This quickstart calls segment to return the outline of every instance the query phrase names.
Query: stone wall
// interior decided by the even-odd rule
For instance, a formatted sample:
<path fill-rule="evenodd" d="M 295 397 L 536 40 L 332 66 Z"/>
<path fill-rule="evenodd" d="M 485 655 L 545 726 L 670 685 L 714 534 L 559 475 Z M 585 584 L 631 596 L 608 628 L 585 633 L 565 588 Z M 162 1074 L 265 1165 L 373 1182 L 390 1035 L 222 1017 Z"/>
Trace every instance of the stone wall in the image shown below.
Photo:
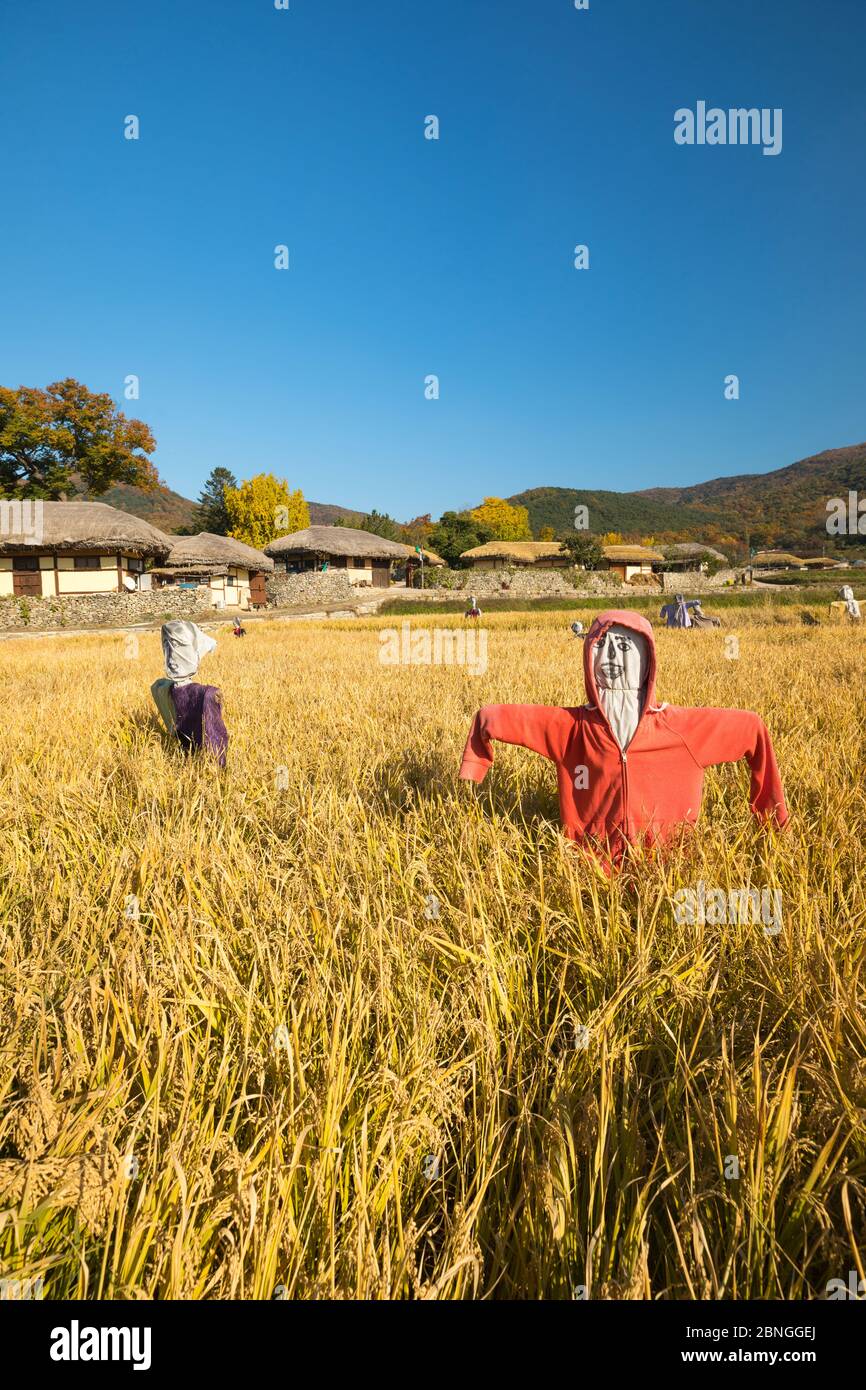
<path fill-rule="evenodd" d="M 724 569 L 711 576 L 698 571 L 666 572 L 661 576 L 665 593 L 681 593 L 689 595 L 695 592 L 713 592 L 724 586 L 731 579 L 736 580 L 740 572 L 730 569 Z"/>
<path fill-rule="evenodd" d="M 659 596 L 664 593 L 716 591 L 736 572 L 725 570 L 711 577 L 696 571 L 660 574 L 646 577 L 649 582 L 624 583 L 617 574 L 607 571 L 583 571 L 570 569 L 516 568 L 512 570 L 429 570 L 424 591 L 410 589 L 405 596 L 417 599 L 443 600 L 449 597 L 464 598 L 473 593 L 478 599 L 496 597 L 535 598 L 560 596 L 574 598 L 594 596 L 627 598 Z"/>
<path fill-rule="evenodd" d="M 163 590 L 50 597 L 0 597 L 0 630 L 18 629 L 36 631 L 70 628 L 126 626 L 180 617 L 190 618 L 205 615 L 212 617 L 214 611 L 207 600 L 207 592 Z"/>
<path fill-rule="evenodd" d="M 618 576 L 604 572 L 587 572 L 565 568 L 516 568 L 512 570 L 430 570 L 424 593 L 418 590 L 407 591 L 407 597 L 418 598 L 425 596 L 438 600 L 450 597 L 463 598 L 473 594 L 478 598 L 509 597 L 524 598 L 561 597 L 572 598 L 593 595 L 610 596 L 641 592 L 636 587 L 624 586 Z"/>
<path fill-rule="evenodd" d="M 425 591 L 434 593 L 440 599 L 452 592 L 456 598 L 473 594 L 480 599 L 497 596 L 522 598 L 563 596 L 573 596 L 576 590 L 573 581 L 574 570 L 570 569 L 516 568 L 509 570 L 452 570 L 430 569 L 425 576 Z M 414 597 L 419 591 L 406 591 Z"/>
<path fill-rule="evenodd" d="M 275 572 L 267 576 L 266 589 L 269 606 L 280 607 L 305 603 L 340 603 L 368 597 L 374 592 L 380 593 L 385 591 L 374 590 L 369 586 L 353 585 L 344 570 L 325 571 L 309 571 L 298 574 L 287 574 L 283 572 Z"/>

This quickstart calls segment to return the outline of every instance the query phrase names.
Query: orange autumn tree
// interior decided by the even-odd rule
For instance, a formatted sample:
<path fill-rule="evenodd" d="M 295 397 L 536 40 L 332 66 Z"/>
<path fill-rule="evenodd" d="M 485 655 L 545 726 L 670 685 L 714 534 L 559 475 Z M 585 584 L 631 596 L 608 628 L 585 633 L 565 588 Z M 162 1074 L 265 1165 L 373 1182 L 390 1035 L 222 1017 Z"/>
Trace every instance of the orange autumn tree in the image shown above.
<path fill-rule="evenodd" d="M 119 482 L 150 490 L 159 486 L 158 473 L 149 456 L 157 446 L 149 427 L 142 420 L 126 418 L 107 393 L 95 393 L 71 377 L 45 387 L 0 387 L 0 495 L 51 500 L 85 489 L 89 496 L 97 497 Z"/>

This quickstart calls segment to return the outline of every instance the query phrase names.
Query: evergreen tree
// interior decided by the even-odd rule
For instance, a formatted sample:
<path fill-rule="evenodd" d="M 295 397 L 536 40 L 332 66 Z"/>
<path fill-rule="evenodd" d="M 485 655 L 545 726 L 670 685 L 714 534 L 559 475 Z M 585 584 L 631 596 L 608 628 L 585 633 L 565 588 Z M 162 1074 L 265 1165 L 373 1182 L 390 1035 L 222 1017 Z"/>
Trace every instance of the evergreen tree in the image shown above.
<path fill-rule="evenodd" d="M 231 524 L 225 501 L 225 489 L 237 489 L 237 480 L 228 468 L 216 467 L 211 472 L 198 499 L 196 519 L 199 525 L 199 530 L 220 535 L 227 535 Z"/>

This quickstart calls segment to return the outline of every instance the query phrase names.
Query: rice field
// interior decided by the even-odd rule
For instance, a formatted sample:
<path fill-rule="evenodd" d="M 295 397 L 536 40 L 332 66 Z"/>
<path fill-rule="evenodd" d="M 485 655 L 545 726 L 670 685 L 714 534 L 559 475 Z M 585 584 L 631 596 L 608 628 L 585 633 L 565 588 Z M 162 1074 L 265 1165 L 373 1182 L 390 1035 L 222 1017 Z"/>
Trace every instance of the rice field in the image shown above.
<path fill-rule="evenodd" d="M 226 772 L 184 756 L 161 732 L 148 688 L 161 671 L 158 633 L 19 640 L 0 644 L 0 1277 L 43 1280 L 46 1298 L 794 1299 L 826 1297 L 827 1281 L 863 1271 L 866 1140 L 864 689 L 866 635 L 846 627 L 803 628 L 794 609 L 767 605 L 726 609 L 722 632 L 657 633 L 661 699 L 756 709 L 770 726 L 793 820 L 787 835 L 759 829 L 749 817 L 745 765 L 708 771 L 700 831 L 660 859 L 640 857 L 612 879 L 560 838 L 553 767 L 525 751 L 497 746 L 497 764 L 480 789 L 456 781 L 460 755 L 474 710 L 488 702 L 583 703 L 581 648 L 566 624 L 589 611 L 486 616 L 487 669 L 380 663 L 382 619 L 254 624 L 241 642 L 225 627 L 200 677 L 221 687 L 231 742 Z M 781 890 L 782 929 L 677 921 L 674 893 L 697 884 Z"/>

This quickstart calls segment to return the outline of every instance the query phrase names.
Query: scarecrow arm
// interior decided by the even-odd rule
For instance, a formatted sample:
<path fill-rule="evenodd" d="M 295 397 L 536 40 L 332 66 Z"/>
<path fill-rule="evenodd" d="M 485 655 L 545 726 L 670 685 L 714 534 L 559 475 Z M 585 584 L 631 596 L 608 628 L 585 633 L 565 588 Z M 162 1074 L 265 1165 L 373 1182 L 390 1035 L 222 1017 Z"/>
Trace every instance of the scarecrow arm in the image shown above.
<path fill-rule="evenodd" d="M 482 708 L 475 717 L 466 743 L 459 775 L 462 780 L 482 781 L 493 762 L 492 740 L 496 740 L 525 747 L 555 761 L 562 759 L 570 730 L 574 723 L 574 713 L 564 708 L 535 705 L 490 705 Z"/>
<path fill-rule="evenodd" d="M 774 816 L 779 826 L 785 825 L 789 817 L 778 767 L 770 734 L 762 719 L 754 712 L 717 708 L 679 710 L 684 725 L 678 730 L 696 761 L 703 768 L 746 758 L 751 771 L 750 808 L 755 815 L 763 817 Z M 678 721 L 674 715 L 674 727 Z"/>

